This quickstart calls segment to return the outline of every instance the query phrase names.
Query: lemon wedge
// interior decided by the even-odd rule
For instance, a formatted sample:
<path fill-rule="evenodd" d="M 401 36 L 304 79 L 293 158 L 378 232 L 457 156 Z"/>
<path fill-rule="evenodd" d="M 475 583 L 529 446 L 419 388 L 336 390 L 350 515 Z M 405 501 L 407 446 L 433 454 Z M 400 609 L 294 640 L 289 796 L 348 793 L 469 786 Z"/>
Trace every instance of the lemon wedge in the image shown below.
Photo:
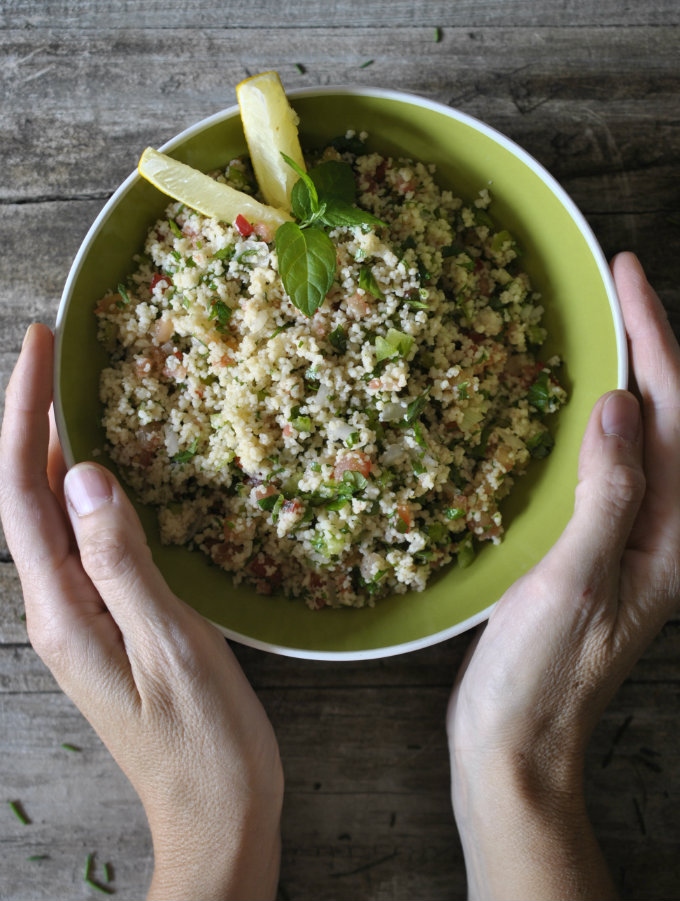
<path fill-rule="evenodd" d="M 274 71 L 268 71 L 248 78 L 237 85 L 236 90 L 242 123 L 254 171 L 261 193 L 267 202 L 278 208 L 291 211 L 290 194 L 298 176 L 282 157 L 281 152 L 287 154 L 302 170 L 306 170 L 297 130 L 298 118 L 289 103 L 278 74 Z"/>
<path fill-rule="evenodd" d="M 259 202 L 249 195 L 216 181 L 209 176 L 148 146 L 141 157 L 138 166 L 139 174 L 164 193 L 209 217 L 232 224 L 239 214 L 251 223 L 262 223 L 274 229 L 292 218 L 287 212 Z"/>

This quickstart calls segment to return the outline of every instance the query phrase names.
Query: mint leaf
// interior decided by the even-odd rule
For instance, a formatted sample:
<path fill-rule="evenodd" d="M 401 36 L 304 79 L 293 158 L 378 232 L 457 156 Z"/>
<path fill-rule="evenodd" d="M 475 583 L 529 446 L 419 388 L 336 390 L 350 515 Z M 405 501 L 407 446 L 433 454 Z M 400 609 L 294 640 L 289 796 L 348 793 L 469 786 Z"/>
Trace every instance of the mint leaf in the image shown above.
<path fill-rule="evenodd" d="M 316 187 L 309 174 L 302 169 L 297 163 L 284 153 L 280 153 L 286 163 L 293 169 L 306 186 L 308 191 L 312 210 L 314 212 L 318 209 L 319 201 Z"/>
<path fill-rule="evenodd" d="M 300 178 L 293 186 L 291 193 L 291 205 L 292 211 L 296 218 L 302 222 L 312 219 L 315 212 L 312 207 L 312 201 L 308 186 L 304 180 Z"/>
<path fill-rule="evenodd" d="M 331 228 L 360 226 L 364 227 L 385 226 L 385 222 L 365 211 L 343 201 L 331 199 L 326 203 L 326 209 L 320 216 L 323 222 Z"/>
<path fill-rule="evenodd" d="M 336 269 L 336 250 L 331 240 L 324 232 L 316 228 L 301 229 L 298 225 L 292 222 L 285 222 L 277 229 L 275 241 L 280 273 L 284 287 L 291 301 L 304 315 L 311 317 L 322 303 L 334 280 Z"/>
<path fill-rule="evenodd" d="M 356 184 L 352 168 L 349 164 L 334 159 L 321 164 L 309 171 L 309 175 L 317 189 L 319 197 L 326 201 L 341 201 L 348 204 L 352 204 L 356 197 Z"/>

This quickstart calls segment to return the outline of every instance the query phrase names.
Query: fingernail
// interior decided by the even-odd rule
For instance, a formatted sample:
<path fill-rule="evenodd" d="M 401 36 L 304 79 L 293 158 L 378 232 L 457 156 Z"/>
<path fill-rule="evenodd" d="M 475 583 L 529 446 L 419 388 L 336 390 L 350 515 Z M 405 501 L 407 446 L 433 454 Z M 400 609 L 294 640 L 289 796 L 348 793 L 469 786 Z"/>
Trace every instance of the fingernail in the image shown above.
<path fill-rule="evenodd" d="M 102 505 L 111 501 L 113 496 L 111 484 L 102 471 L 98 467 L 87 464 L 80 464 L 69 471 L 65 477 L 64 487 L 67 500 L 78 516 L 86 516 L 98 510 Z"/>
<path fill-rule="evenodd" d="M 25 333 L 22 344 L 22 351 L 26 345 L 29 338 L 29 336 L 34 325 L 34 323 L 30 323 Z"/>
<path fill-rule="evenodd" d="M 601 426 L 605 435 L 616 436 L 630 443 L 637 441 L 640 430 L 640 412 L 638 402 L 629 392 L 617 391 L 608 396 L 604 404 L 601 415 Z"/>

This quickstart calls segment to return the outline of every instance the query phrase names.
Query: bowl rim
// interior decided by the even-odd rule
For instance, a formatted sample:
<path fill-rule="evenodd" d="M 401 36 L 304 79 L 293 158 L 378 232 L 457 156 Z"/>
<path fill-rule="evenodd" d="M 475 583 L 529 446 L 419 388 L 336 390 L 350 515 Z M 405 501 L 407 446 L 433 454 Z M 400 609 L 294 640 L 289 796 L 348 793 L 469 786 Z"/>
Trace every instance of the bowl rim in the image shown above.
<path fill-rule="evenodd" d="M 312 86 L 287 90 L 286 94 L 290 100 L 310 96 L 363 96 L 400 102 L 426 108 L 462 123 L 483 134 L 524 163 L 550 190 L 566 210 L 585 240 L 597 266 L 609 303 L 615 335 L 617 358 L 617 388 L 626 389 L 628 384 L 628 354 L 626 333 L 620 303 L 610 268 L 600 244 L 586 218 L 563 187 L 538 160 L 511 138 L 479 119 L 456 108 L 411 92 L 367 86 L 340 84 L 323 87 Z M 326 661 L 361 661 L 405 654 L 440 643 L 470 630 L 487 620 L 497 604 L 497 600 L 482 611 L 447 628 L 423 637 L 398 644 L 353 651 L 319 651 L 274 644 L 254 638 L 211 621 L 226 638 L 255 649 L 293 658 Z M 63 352 L 63 324 L 73 288 L 90 247 L 112 210 L 140 177 L 136 168 L 109 197 L 85 235 L 70 267 L 58 307 L 55 330 L 54 376 L 54 415 L 66 465 L 70 470 L 75 461 L 64 418 L 59 376 Z M 239 114 L 239 104 L 233 104 L 188 126 L 160 146 L 161 153 L 171 151 L 196 134 L 219 122 Z"/>

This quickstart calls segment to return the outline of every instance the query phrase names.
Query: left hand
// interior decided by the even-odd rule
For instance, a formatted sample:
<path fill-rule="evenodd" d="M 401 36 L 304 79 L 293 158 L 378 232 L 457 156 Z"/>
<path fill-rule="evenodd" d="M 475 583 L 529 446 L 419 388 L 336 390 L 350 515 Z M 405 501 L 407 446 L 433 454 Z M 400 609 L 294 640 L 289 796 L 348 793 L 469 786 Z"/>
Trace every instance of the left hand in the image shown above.
<path fill-rule="evenodd" d="M 121 487 L 107 470 L 89 462 L 74 467 L 67 475 L 49 411 L 51 399 L 52 335 L 45 326 L 32 325 L 8 388 L 0 446 L 0 509 L 8 543 L 22 582 L 30 640 L 59 683 L 91 723 L 139 793 L 151 828 L 156 860 L 150 898 L 267 898 L 276 894 L 280 848 L 279 822 L 284 788 L 276 738 L 264 711 L 221 633 L 171 592 L 152 560 L 139 519 Z"/>

